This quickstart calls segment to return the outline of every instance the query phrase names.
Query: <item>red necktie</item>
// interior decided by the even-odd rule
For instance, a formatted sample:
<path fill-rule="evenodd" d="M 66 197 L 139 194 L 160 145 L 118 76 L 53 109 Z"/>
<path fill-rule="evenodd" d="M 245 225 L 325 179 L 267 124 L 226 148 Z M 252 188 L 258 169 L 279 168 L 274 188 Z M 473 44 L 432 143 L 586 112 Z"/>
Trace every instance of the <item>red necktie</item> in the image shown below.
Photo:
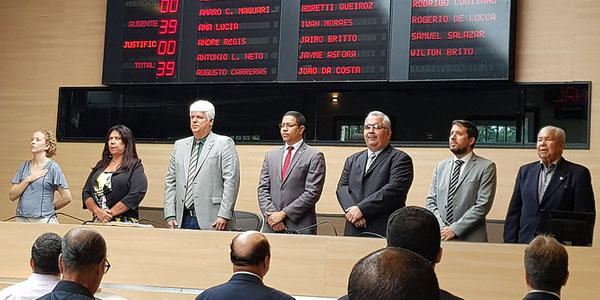
<path fill-rule="evenodd" d="M 282 179 L 286 177 L 285 176 L 289 167 L 292 154 L 292 150 L 295 148 L 292 146 L 287 147 L 288 151 L 284 161 L 282 172 Z"/>

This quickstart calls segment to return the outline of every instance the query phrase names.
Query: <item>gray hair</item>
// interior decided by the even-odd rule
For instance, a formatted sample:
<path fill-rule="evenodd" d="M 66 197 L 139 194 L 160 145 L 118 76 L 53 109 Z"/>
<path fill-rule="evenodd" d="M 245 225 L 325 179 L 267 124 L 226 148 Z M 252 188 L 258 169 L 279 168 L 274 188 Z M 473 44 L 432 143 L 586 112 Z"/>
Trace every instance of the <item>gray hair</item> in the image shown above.
<path fill-rule="evenodd" d="M 201 112 L 205 112 L 208 120 L 210 120 L 214 119 L 215 115 L 215 109 L 214 105 L 210 102 L 206 100 L 199 100 L 197 101 L 196 101 L 190 105 L 190 117 L 192 113 L 192 112 L 197 111 Z"/>
<path fill-rule="evenodd" d="M 566 142 L 566 136 L 565 131 L 561 128 L 554 126 L 549 125 L 549 126 L 542 127 L 538 133 L 545 129 L 548 130 L 550 130 L 554 132 L 557 139 L 557 140 L 563 144 L 567 143 Z"/>
<path fill-rule="evenodd" d="M 64 236 L 62 242 L 62 261 L 66 269 L 75 270 L 85 269 L 90 266 L 101 263 L 104 258 L 106 258 L 107 250 L 105 241 L 101 234 L 95 230 L 88 228 L 83 228 L 79 227 L 69 230 Z"/>
<path fill-rule="evenodd" d="M 382 112 L 380 111 L 371 111 L 367 116 L 365 119 L 365 123 L 367 119 L 372 116 L 378 116 L 383 117 L 383 126 L 391 130 L 391 122 L 388 116 Z"/>

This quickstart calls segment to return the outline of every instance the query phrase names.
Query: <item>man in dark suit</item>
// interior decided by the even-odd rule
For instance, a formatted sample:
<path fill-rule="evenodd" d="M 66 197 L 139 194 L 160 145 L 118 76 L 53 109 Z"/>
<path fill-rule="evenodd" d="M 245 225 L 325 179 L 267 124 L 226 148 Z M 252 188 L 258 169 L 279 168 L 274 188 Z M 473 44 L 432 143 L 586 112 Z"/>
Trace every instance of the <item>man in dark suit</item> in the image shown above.
<path fill-rule="evenodd" d="M 566 283 L 569 275 L 568 268 L 568 254 L 565 247 L 552 237 L 543 235 L 539 235 L 533 240 L 525 250 L 524 265 L 526 272 L 526 281 L 529 292 L 523 300 L 560 300 L 560 290 Z"/>
<path fill-rule="evenodd" d="M 496 187 L 496 166 L 493 162 L 477 155 L 473 151 L 478 135 L 477 127 L 472 122 L 464 120 L 454 120 L 452 124 L 449 137 L 450 150 L 455 155 L 438 163 L 433 171 L 432 184 L 426 202 L 426 207 L 438 218 L 441 234 L 441 238 L 445 241 L 456 239 L 465 241 L 482 242 L 487 242 L 486 217 L 490 210 L 494 199 Z"/>
<path fill-rule="evenodd" d="M 388 247 L 396 247 L 406 249 L 414 252 L 422 256 L 430 262 L 433 268 L 441 261 L 443 250 L 441 246 L 441 234 L 439 228 L 438 221 L 435 215 L 425 208 L 414 206 L 408 206 L 395 211 L 389 218 L 387 232 L 387 243 Z M 440 289 L 440 300 L 462 300 L 462 298 L 456 296 L 444 290 Z"/>
<path fill-rule="evenodd" d="M 394 211 L 405 206 L 406 198 L 413 179 L 413 169 L 412 160 L 408 154 L 392 147 L 389 143 L 391 136 L 391 123 L 389 117 L 380 111 L 373 111 L 368 114 L 364 124 L 364 139 L 368 149 L 351 155 L 346 161 L 336 191 L 338 201 L 345 212 L 346 222 L 344 235 L 349 236 L 358 236 L 364 232 L 375 233 L 385 237 L 388 217 Z"/>
<path fill-rule="evenodd" d="M 537 149 L 541 162 L 534 162 L 521 167 L 517 176 L 513 194 L 509 205 L 504 228 L 504 243 L 529 243 L 538 232 L 540 219 L 539 210 L 556 210 L 595 213 L 595 203 L 589 170 L 585 167 L 565 160 L 562 156 L 565 146 L 566 136 L 562 129 L 552 126 L 548 126 L 541 129 L 538 134 Z"/>
<path fill-rule="evenodd" d="M 226 300 L 233 299 L 256 300 L 286 300 L 294 298 L 287 294 L 267 286 L 262 282 L 270 267 L 270 246 L 266 237 L 262 234 L 255 231 L 247 231 L 234 237 L 230 245 L 230 258 L 233 265 L 234 274 L 228 282 L 211 288 L 206 290 L 196 297 L 196 300 L 217 300 L 221 299 Z"/>
<path fill-rule="evenodd" d="M 277 232 L 292 231 L 305 234 L 316 234 L 316 213 L 315 206 L 321 195 L 325 178 L 325 161 L 323 153 L 308 145 L 303 140 L 303 134 L 305 129 L 306 119 L 302 114 L 296 111 L 289 111 L 283 116 L 282 121 L 279 125 L 282 138 L 285 143 L 283 147 L 269 151 L 265 156 L 260 176 L 258 188 L 258 202 L 266 221 L 263 228 L 263 232 Z"/>

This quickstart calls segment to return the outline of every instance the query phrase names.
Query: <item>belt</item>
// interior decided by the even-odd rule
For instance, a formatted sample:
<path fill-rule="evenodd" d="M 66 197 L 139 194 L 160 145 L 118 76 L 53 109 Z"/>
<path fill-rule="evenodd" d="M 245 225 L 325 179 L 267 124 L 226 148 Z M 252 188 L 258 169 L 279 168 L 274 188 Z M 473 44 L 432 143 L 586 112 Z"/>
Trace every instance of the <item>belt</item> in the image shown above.
<path fill-rule="evenodd" d="M 183 213 L 185 217 L 186 216 L 196 217 L 197 214 L 196 213 L 195 209 L 189 209 L 185 208 Z"/>

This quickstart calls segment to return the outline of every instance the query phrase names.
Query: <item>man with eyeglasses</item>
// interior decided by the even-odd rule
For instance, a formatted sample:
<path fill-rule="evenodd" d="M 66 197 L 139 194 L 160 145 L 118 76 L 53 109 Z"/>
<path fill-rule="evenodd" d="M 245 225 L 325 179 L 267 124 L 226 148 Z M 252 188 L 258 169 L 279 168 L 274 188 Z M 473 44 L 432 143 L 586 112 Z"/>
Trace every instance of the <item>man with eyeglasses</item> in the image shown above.
<path fill-rule="evenodd" d="M 281 135 L 285 145 L 268 152 L 264 159 L 258 187 L 258 202 L 266 221 L 263 228 L 263 232 L 290 232 L 305 234 L 316 234 L 316 215 L 315 206 L 322 192 L 325 178 L 325 161 L 323 153 L 308 145 L 303 141 L 306 119 L 300 112 L 290 111 L 285 113 L 279 126 Z"/>
<path fill-rule="evenodd" d="M 73 299 L 90 300 L 94 300 L 94 294 L 97 291 L 104 274 L 108 272 L 110 265 L 107 259 L 107 249 L 105 240 L 100 233 L 92 229 L 79 227 L 69 230 L 64 236 L 62 242 L 62 252 L 58 258 L 60 272 L 64 275 L 62 279 L 50 293 L 38 299 L 47 300 Z"/>
<path fill-rule="evenodd" d="M 412 183 L 413 177 L 413 166 L 411 157 L 406 153 L 393 147 L 389 144 L 391 137 L 391 122 L 388 116 L 378 111 L 371 111 L 366 118 L 364 125 L 364 139 L 368 149 L 351 155 L 346 161 L 336 191 L 338 201 L 345 213 L 346 222 L 344 236 L 356 236 L 372 234 L 386 236 L 387 221 L 390 214 L 396 210 L 405 206 L 407 194 Z"/>

